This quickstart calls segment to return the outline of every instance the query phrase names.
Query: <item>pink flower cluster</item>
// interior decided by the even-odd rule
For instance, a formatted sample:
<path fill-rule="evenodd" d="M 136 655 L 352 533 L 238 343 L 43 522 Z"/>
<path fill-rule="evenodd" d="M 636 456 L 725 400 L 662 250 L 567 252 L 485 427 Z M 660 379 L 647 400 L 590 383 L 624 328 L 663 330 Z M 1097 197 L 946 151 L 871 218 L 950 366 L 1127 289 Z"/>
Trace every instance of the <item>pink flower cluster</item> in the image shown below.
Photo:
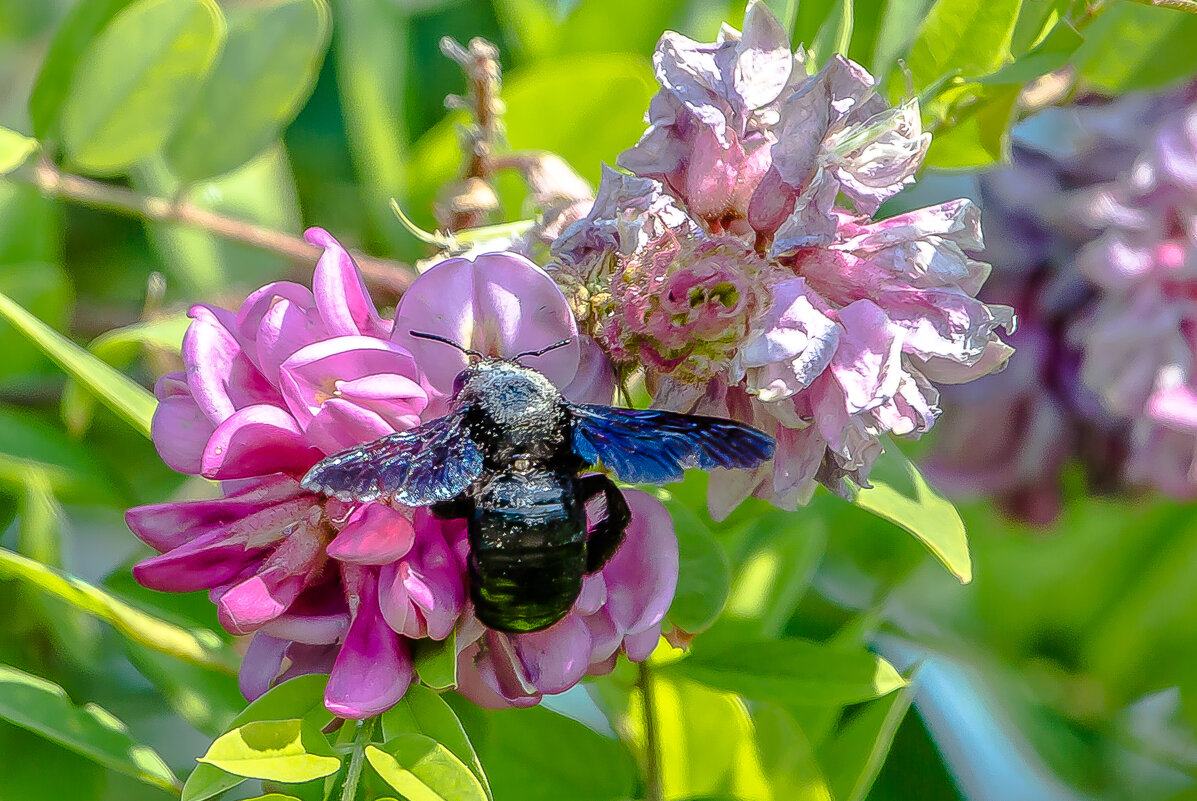
<path fill-rule="evenodd" d="M 713 515 L 722 516 L 749 494 L 792 508 L 808 499 L 818 482 L 846 495 L 846 478 L 864 486 L 885 434 L 916 436 L 929 429 L 939 414 L 937 383 L 963 383 L 1002 367 L 1012 350 L 997 339 L 995 328 L 1012 325 L 1012 311 L 974 299 L 990 268 L 965 254 L 981 247 L 978 211 L 967 201 L 956 201 L 875 222 L 867 216 L 912 181 L 928 145 L 915 102 L 893 108 L 877 94 L 871 77 L 861 66 L 835 55 L 813 76 L 791 48 L 787 34 L 764 3 L 748 5 L 743 33 L 725 27 L 717 42 L 707 45 L 667 32 L 657 46 L 653 62 L 661 88 L 649 105 L 647 132 L 618 162 L 633 175 L 607 169 L 589 214 L 565 229 L 553 245 L 551 271 L 566 293 L 582 327 L 596 338 L 625 372 L 642 366 L 658 407 L 736 418 L 776 436 L 778 452 L 772 464 L 719 476 L 709 498 Z"/>
<path fill-rule="evenodd" d="M 1020 353 L 1009 372 L 948 391 L 936 448 L 924 465 L 939 486 L 958 496 L 993 496 L 1011 515 L 1041 524 L 1052 522 L 1060 509 L 1064 466 L 1079 465 L 1092 492 L 1123 491 L 1133 486 L 1152 487 L 1179 498 L 1197 495 L 1197 395 L 1191 369 L 1195 361 L 1197 189 L 1197 98 L 1190 89 L 1158 95 L 1134 95 L 1044 111 L 1016 130 L 1013 164 L 981 176 L 980 185 L 995 274 L 982 295 L 988 300 L 1012 304 L 1021 324 L 1011 341 Z"/>
<path fill-rule="evenodd" d="M 561 622 L 542 632 L 514 636 L 487 630 L 472 616 L 466 587 L 468 546 L 464 520 L 440 521 L 425 510 L 376 503 L 348 504 L 305 491 L 296 480 L 327 454 L 418 425 L 445 412 L 465 356 L 448 347 L 410 336 L 412 330 L 444 336 L 490 355 L 511 355 L 572 337 L 572 344 L 545 355 L 537 366 L 575 402 L 610 402 L 614 386 L 610 367 L 594 343 L 580 336 L 564 297 L 545 273 L 519 255 L 499 254 L 444 261 L 421 276 L 403 297 L 392 322 L 379 316 L 349 255 L 328 233 L 312 228 L 306 238 L 324 248 L 311 289 L 283 281 L 258 289 L 236 312 L 202 305 L 194 307 L 182 350 L 186 370 L 160 379 L 152 436 L 164 460 L 176 470 L 220 482 L 220 498 L 136 507 L 126 515 L 132 531 L 162 554 L 138 564 L 134 574 L 145 586 L 168 591 L 209 590 L 224 626 L 234 634 L 253 636 L 241 670 L 242 689 L 252 699 L 283 677 L 311 672 L 331 672 L 324 703 L 341 717 L 365 718 L 396 704 L 413 678 L 412 647 L 415 640 L 455 638 L 461 692 L 487 706 L 534 705 L 544 693 L 562 692 L 588 673 L 610 670 L 618 653 L 643 661 L 655 646 L 677 582 L 678 552 L 669 515 L 655 497 L 627 490 L 632 517 L 624 543 L 602 571 L 587 577 L 575 607 Z"/>

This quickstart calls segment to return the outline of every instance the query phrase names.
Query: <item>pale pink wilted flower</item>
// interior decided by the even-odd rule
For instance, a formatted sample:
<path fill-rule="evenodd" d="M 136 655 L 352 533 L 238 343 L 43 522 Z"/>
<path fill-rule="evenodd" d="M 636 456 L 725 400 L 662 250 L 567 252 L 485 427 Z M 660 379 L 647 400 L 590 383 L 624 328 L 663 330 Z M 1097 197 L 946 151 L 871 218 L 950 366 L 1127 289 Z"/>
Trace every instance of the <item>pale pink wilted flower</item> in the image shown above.
<path fill-rule="evenodd" d="M 708 497 L 713 515 L 721 517 L 748 494 L 766 498 L 788 509 L 806 501 L 819 482 L 846 496 L 848 479 L 864 487 L 886 434 L 916 437 L 929 429 L 939 415 L 937 383 L 962 383 L 1002 367 L 1012 351 L 997 338 L 998 327 L 1012 328 L 1012 312 L 974 298 L 990 268 L 965 252 L 981 246 L 978 212 L 968 201 L 957 201 L 874 222 L 865 217 L 912 180 L 930 140 L 919 128 L 917 104 L 889 107 L 863 68 L 836 55 L 811 76 L 765 4 L 749 3 L 742 34 L 726 26 L 714 44 L 701 44 L 669 32 L 659 42 L 653 62 L 661 87 L 648 112 L 649 127 L 639 143 L 618 159 L 634 176 L 605 171 L 591 215 L 568 228 L 552 247 L 552 273 L 567 290 L 582 285 L 589 304 L 572 303 L 581 321 L 617 359 L 637 357 L 656 407 L 735 418 L 760 428 L 778 440 L 774 461 L 751 471 L 719 472 Z M 655 314 L 668 306 L 662 276 L 688 276 L 712 251 L 725 258 L 718 275 L 754 302 L 735 309 L 733 327 L 701 291 L 687 313 Z M 684 358 L 691 352 L 704 355 L 698 370 Z M 851 201 L 852 211 L 836 205 L 841 195 Z"/>
<path fill-rule="evenodd" d="M 572 344 L 545 355 L 536 365 L 574 401 L 610 402 L 615 379 L 600 349 L 578 334 L 568 305 L 549 277 L 519 255 L 491 254 L 442 262 L 417 279 L 402 298 L 394 322 L 380 318 L 348 253 L 325 232 L 312 228 L 307 239 L 326 248 L 313 276 L 314 291 L 292 283 L 274 283 L 249 296 L 238 312 L 195 306 L 183 350 L 186 371 L 160 380 L 153 438 L 164 458 L 174 469 L 222 481 L 222 498 L 138 507 L 126 515 L 132 531 L 162 554 L 138 564 L 134 573 L 143 584 L 164 591 L 208 589 L 224 625 L 234 634 L 253 634 L 240 677 L 246 696 L 257 697 L 276 680 L 308 672 L 330 672 L 325 705 L 339 717 L 360 718 L 378 714 L 397 702 L 413 679 L 411 644 L 425 638 L 442 641 L 456 631 L 463 676 L 511 674 L 495 648 L 542 652 L 522 694 L 501 695 L 522 704 L 544 692 L 559 692 L 620 652 L 641 660 L 654 645 L 677 578 L 677 546 L 665 509 L 651 496 L 631 495 L 633 517 L 625 543 L 601 572 L 586 579 L 590 589 L 561 624 L 534 635 L 488 635 L 469 611 L 465 522 L 439 520 L 425 510 L 376 503 L 348 503 L 307 492 L 297 481 L 313 464 L 332 452 L 415 426 L 444 413 L 464 357 L 449 347 L 410 337 L 411 330 L 439 334 L 489 354 L 509 355 L 569 338 Z"/>

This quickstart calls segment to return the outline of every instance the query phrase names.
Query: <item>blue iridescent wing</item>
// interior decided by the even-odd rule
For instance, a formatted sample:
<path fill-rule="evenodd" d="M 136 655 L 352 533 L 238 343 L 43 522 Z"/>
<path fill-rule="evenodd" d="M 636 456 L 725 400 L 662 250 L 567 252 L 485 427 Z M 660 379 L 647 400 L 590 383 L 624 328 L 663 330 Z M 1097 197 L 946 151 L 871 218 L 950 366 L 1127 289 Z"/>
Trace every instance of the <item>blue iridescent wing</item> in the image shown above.
<path fill-rule="evenodd" d="M 332 455 L 312 467 L 300 482 L 305 488 L 333 496 L 347 502 L 355 501 L 364 502 L 388 497 L 407 506 L 422 506 L 452 499 L 468 487 L 480 472 L 483 460 L 481 454 L 470 437 L 464 414 L 459 411 L 424 424 L 414 429 L 386 436 L 374 441 Z"/>
<path fill-rule="evenodd" d="M 656 410 L 637 410 L 595 405 L 571 404 L 572 448 L 576 455 L 590 464 L 601 462 L 621 480 L 632 483 L 665 483 L 682 479 L 684 468 L 752 468 L 773 456 L 775 444 L 771 437 L 751 427 L 724 419 Z"/>

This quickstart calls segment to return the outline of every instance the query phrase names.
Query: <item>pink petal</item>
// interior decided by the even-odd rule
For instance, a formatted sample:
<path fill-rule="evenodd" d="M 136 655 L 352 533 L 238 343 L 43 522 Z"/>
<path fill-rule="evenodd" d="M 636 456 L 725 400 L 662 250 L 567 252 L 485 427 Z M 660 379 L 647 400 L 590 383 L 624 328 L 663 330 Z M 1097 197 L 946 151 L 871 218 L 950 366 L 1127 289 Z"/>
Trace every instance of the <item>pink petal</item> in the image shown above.
<path fill-rule="evenodd" d="M 424 367 L 430 382 L 443 396 L 451 393 L 454 378 L 468 364 L 465 355 L 445 344 L 411 337 L 413 331 L 438 335 L 489 355 L 510 358 L 523 351 L 536 350 L 570 338 L 571 344 L 537 358 L 527 358 L 527 364 L 543 373 L 558 387 L 567 386 L 577 373 L 579 356 L 576 323 L 563 295 L 546 273 L 524 257 L 510 253 L 487 253 L 472 261 L 460 257 L 442 261 L 420 276 L 404 294 L 397 309 L 393 340 L 409 350 Z"/>
<path fill-rule="evenodd" d="M 337 716 L 352 719 L 363 719 L 372 717 L 390 708 L 402 698 L 412 679 L 412 668 L 407 644 L 387 625 L 378 606 L 376 574 L 369 569 L 346 566 L 342 570 L 348 592 L 357 597 L 356 609 L 345 640 L 335 661 L 325 693 L 325 707 Z"/>
<path fill-rule="evenodd" d="M 211 479 L 231 479 L 279 473 L 299 474 L 305 471 L 323 456 L 320 452 L 309 445 L 294 418 L 283 409 L 272 405 L 253 405 L 238 410 L 217 427 L 204 450 L 201 462 L 201 475 Z"/>
<path fill-rule="evenodd" d="M 677 580 L 679 554 L 671 517 L 660 501 L 645 492 L 634 490 L 622 490 L 632 512 L 623 543 L 602 571 L 608 597 L 607 607 L 616 623 L 626 632 L 636 633 L 658 625 L 672 602 Z"/>
<path fill-rule="evenodd" d="M 334 335 L 362 335 L 386 338 L 390 332 L 387 322 L 382 320 L 369 296 L 359 269 L 343 246 L 325 230 L 313 227 L 305 231 L 305 239 L 310 243 L 324 248 L 325 252 L 319 259 L 313 278 L 313 288 L 316 304 L 329 331 Z"/>
<path fill-rule="evenodd" d="M 284 639 L 279 639 L 259 632 L 252 639 L 243 658 L 239 674 L 239 686 L 243 695 L 250 701 L 255 700 L 266 692 L 281 670 L 284 656 L 291 643 Z"/>
<path fill-rule="evenodd" d="M 411 521 L 394 509 L 384 504 L 372 503 L 357 508 L 337 536 L 327 548 L 328 555 L 341 561 L 362 564 L 384 565 L 402 557 L 411 549 L 415 535 Z"/>
<path fill-rule="evenodd" d="M 550 694 L 562 692 L 575 685 L 585 675 L 590 662 L 592 643 L 586 623 L 579 616 L 570 614 L 549 628 L 542 631 L 510 636 L 529 682 L 540 692 Z"/>

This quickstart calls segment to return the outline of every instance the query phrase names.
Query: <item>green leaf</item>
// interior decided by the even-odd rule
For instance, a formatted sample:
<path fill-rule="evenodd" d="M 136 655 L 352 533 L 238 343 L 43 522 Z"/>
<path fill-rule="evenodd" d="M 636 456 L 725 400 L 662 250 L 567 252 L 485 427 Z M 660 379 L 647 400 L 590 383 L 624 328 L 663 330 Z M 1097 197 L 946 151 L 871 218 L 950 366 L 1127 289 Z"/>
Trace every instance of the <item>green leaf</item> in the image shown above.
<path fill-rule="evenodd" d="M 0 720 L 0 753 L 21 756 L 7 759 L 0 773 L 0 798 L 24 801 L 101 801 L 114 774 L 98 764 L 47 739 L 30 736 L 26 730 Z M 156 797 L 163 798 L 157 791 L 153 791 Z"/>
<path fill-rule="evenodd" d="M 121 373 L 81 348 L 39 320 L 4 294 L 0 294 L 0 315 L 18 329 L 61 367 L 143 435 L 148 438 L 150 434 L 150 424 L 156 405 L 153 395 Z"/>
<path fill-rule="evenodd" d="M 272 688 L 245 708 L 230 724 L 230 729 L 255 721 L 292 719 L 298 716 L 310 722 L 313 727 L 320 729 L 327 725 L 333 717 L 323 706 L 323 695 L 328 675 L 311 674 L 291 679 Z M 189 775 L 183 788 L 181 801 L 203 801 L 240 784 L 246 779 L 220 769 L 210 764 L 200 763 Z"/>
<path fill-rule="evenodd" d="M 944 77 L 953 74 L 968 78 L 991 73 L 1008 58 L 1012 34 L 1023 0 L 936 0 L 925 17 L 910 51 L 907 62 L 916 92 L 931 86 Z"/>
<path fill-rule="evenodd" d="M 425 735 L 410 733 L 399 735 L 387 741 L 382 747 L 368 746 L 365 753 L 370 764 L 387 783 L 410 801 L 487 801 L 488 795 L 474 773 L 444 745 Z"/>
<path fill-rule="evenodd" d="M 123 169 L 159 150 L 196 94 L 220 50 L 224 35 L 224 20 L 213 0 L 138 0 L 120 12 L 82 54 L 60 115 L 64 143 L 72 160 L 82 168 L 100 173 Z"/>
<path fill-rule="evenodd" d="M 982 78 L 977 82 L 983 85 L 1008 84 L 1024 85 L 1046 74 L 1064 67 L 1072 55 L 1084 43 L 1084 38 L 1066 21 L 1060 21 L 1051 30 L 1033 49 L 1013 62 Z"/>
<path fill-rule="evenodd" d="M 683 677 L 752 698 L 794 703 L 829 704 L 854 703 L 881 697 L 905 685 L 905 681 L 888 662 L 862 648 L 832 646 L 795 638 L 778 640 L 750 640 L 722 643 L 713 648 L 705 648 L 700 640 L 689 657 L 658 668 L 660 675 Z"/>
<path fill-rule="evenodd" d="M 0 487 L 9 490 L 23 489 L 32 477 L 45 481 L 56 496 L 69 503 L 124 505 L 124 498 L 113 485 L 111 477 L 86 445 L 67 437 L 60 428 L 49 424 L 27 410 L 0 405 Z"/>
<path fill-rule="evenodd" d="M 821 66 L 827 62 L 833 54 L 847 55 L 851 42 L 854 23 L 854 0 L 836 0 L 827 17 L 823 22 L 810 46 L 815 65 Z"/>
<path fill-rule="evenodd" d="M 227 39 L 219 60 L 167 144 L 165 154 L 172 172 L 185 183 L 225 173 L 250 160 L 277 138 L 284 127 L 291 122 L 313 88 L 328 43 L 330 28 L 330 13 L 325 0 L 283 0 L 229 11 Z"/>
<path fill-rule="evenodd" d="M 153 749 L 134 741 L 124 724 L 105 710 L 93 704 L 75 707 L 63 688 L 53 683 L 8 666 L 0 665 L 0 717 L 57 743 L 112 769 L 173 793 L 179 790 L 179 782 L 158 754 Z"/>
<path fill-rule="evenodd" d="M 184 314 L 152 321 L 133 324 L 105 332 L 88 344 L 87 351 L 113 367 L 121 368 L 129 366 L 142 351 L 155 350 L 176 355 L 180 352 L 183 336 L 191 321 Z M 60 407 L 62 417 L 68 431 L 74 436 L 80 436 L 89 428 L 94 415 L 95 397 L 73 379 L 68 379 L 63 389 Z"/>
<path fill-rule="evenodd" d="M 457 684 L 457 661 L 456 630 L 446 638 L 438 642 L 427 638 L 415 641 L 413 651 L 413 663 L 420 681 L 432 688 L 440 690 L 456 688 Z"/>
<path fill-rule="evenodd" d="M 280 793 L 273 793 L 273 792 L 245 800 L 248 801 L 301 801 L 297 797 Z"/>
<path fill-rule="evenodd" d="M 198 761 L 239 776 L 288 783 L 300 783 L 324 777 L 340 770 L 341 760 L 333 754 L 332 748 L 319 730 L 303 719 L 250 722 L 236 728 L 218 738 Z"/>
<path fill-rule="evenodd" d="M 755 731 L 755 738 L 762 769 L 769 780 L 773 798 L 794 801 L 841 801 L 840 797 L 832 795 L 811 743 L 792 715 L 779 705 L 766 703 L 754 703 L 752 709 L 752 721 Z"/>
<path fill-rule="evenodd" d="M 90 1 L 73 3 L 53 37 L 29 99 L 29 113 L 36 136 L 44 139 L 52 135 L 79 61 L 87 47 L 117 13 L 131 2 L 131 0 L 88 0 Z"/>
<path fill-rule="evenodd" d="M 1009 160 L 1009 139 L 1016 103 L 1021 89 L 1021 85 L 1009 85 L 982 87 L 978 84 L 966 84 L 947 91 L 940 98 L 962 97 L 961 105 L 952 109 L 932 140 L 925 161 L 925 165 L 948 169 L 974 169 Z"/>
<path fill-rule="evenodd" d="M 886 0 L 879 20 L 870 61 L 871 71 L 881 86 L 893 85 L 890 79 L 890 73 L 898 58 L 907 54 L 918 33 L 920 25 L 926 17 L 926 13 L 933 0 Z"/>
<path fill-rule="evenodd" d="M 23 135 L 4 127 L 0 126 L 0 175 L 4 175 L 21 166 L 38 148 L 37 140 Z"/>
<path fill-rule="evenodd" d="M 1076 52 L 1073 61 L 1081 78 L 1099 88 L 1115 94 L 1163 87 L 1192 75 L 1197 68 L 1197 49 L 1191 45 L 1197 38 L 1197 16 L 1183 11 L 1130 2 L 1118 2 L 1110 5 L 1085 31 L 1085 41 Z"/>
<path fill-rule="evenodd" d="M 425 735 L 442 744 L 473 772 L 489 797 L 490 787 L 479 758 L 460 721 L 449 705 L 436 693 L 424 686 L 413 684 L 408 689 L 401 701 L 381 716 L 382 732 L 385 740 L 390 741 L 401 734 L 412 733 Z"/>
<path fill-rule="evenodd" d="M 668 613 L 670 621 L 686 632 L 698 632 L 705 630 L 718 618 L 728 595 L 731 579 L 730 568 L 727 554 L 698 515 L 677 500 L 670 498 L 664 502 L 673 520 L 679 548 L 679 568 L 677 589 Z"/>
<path fill-rule="evenodd" d="M 839 732 L 819 749 L 819 759 L 836 801 L 864 801 L 882 766 L 913 697 L 913 688 L 909 686 L 898 692 L 871 703 L 849 720 Z"/>
<path fill-rule="evenodd" d="M 0 548 L 0 577 L 23 580 L 89 614 L 111 624 L 122 636 L 153 649 L 199 665 L 208 666 L 228 672 L 237 672 L 238 656 L 214 632 L 203 630 L 189 630 L 147 614 L 95 586 L 4 548 Z"/>
<path fill-rule="evenodd" d="M 874 488 L 859 491 L 853 501 L 857 506 L 894 523 L 914 535 L 964 584 L 972 580 L 972 568 L 964 524 L 954 506 L 928 484 L 916 467 L 894 446 L 886 448 L 868 477 Z"/>
<path fill-rule="evenodd" d="M 582 724 L 540 707 L 499 711 L 487 714 L 487 733 L 481 755 L 496 798 L 524 801 L 607 801 L 631 797 L 637 771 L 631 756 L 620 742 L 602 736 Z"/>

